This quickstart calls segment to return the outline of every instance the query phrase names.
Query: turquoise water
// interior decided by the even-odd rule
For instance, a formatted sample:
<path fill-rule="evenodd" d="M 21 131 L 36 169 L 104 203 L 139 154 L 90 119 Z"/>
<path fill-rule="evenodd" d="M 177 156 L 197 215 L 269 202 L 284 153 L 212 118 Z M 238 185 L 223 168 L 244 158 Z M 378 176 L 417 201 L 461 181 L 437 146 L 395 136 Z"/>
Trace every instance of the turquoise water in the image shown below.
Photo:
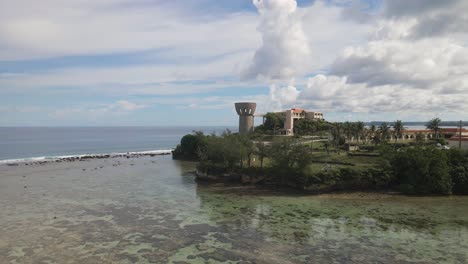
<path fill-rule="evenodd" d="M 250 187 L 199 184 L 193 180 L 194 163 L 174 161 L 169 157 L 146 157 L 135 159 L 112 159 L 36 166 L 0 167 L 0 230 L 0 263 L 468 263 L 468 197 L 412 197 L 370 194 L 342 194 L 313 196 L 272 191 Z"/>

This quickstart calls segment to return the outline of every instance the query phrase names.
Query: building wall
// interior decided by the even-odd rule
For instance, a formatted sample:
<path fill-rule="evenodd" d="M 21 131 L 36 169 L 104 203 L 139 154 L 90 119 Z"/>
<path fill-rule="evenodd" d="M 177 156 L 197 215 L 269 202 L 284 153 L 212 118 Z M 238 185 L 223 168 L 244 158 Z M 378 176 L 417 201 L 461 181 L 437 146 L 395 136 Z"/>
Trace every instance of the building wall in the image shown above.
<path fill-rule="evenodd" d="M 254 117 L 253 115 L 251 116 L 239 116 L 239 133 L 241 134 L 245 134 L 250 133 L 254 131 Z"/>
<path fill-rule="evenodd" d="M 256 103 L 246 102 L 241 102 L 239 103 L 235 103 L 235 109 L 239 116 L 239 133 L 242 134 L 246 134 L 254 131 L 254 115 L 256 108 Z"/>
<path fill-rule="evenodd" d="M 293 112 L 292 110 L 286 110 L 285 112 L 285 116 L 284 129 L 287 130 L 292 130 L 294 125 L 294 121 Z"/>
<path fill-rule="evenodd" d="M 285 134 L 288 135 L 293 135 L 294 122 L 297 120 L 305 118 L 307 119 L 314 120 L 324 120 L 323 115 L 323 113 L 317 112 L 313 112 L 302 110 L 289 109 L 284 112 L 285 119 L 284 126 Z"/>
<path fill-rule="evenodd" d="M 306 118 L 314 120 L 324 120 L 323 113 L 319 112 L 306 112 L 308 111 L 305 112 Z"/>

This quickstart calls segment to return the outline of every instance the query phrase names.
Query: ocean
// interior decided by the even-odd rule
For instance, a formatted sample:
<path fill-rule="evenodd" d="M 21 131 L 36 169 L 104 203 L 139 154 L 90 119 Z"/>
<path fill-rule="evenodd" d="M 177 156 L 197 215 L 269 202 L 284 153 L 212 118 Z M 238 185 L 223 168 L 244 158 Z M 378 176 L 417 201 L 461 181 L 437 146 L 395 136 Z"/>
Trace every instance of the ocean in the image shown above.
<path fill-rule="evenodd" d="M 173 149 L 180 141 L 181 137 L 193 131 L 202 131 L 205 133 L 220 133 L 226 129 L 236 132 L 238 127 L 212 126 L 197 127 L 189 126 L 178 127 L 0 127 L 0 163 L 25 160 L 43 160 L 59 158 L 65 156 L 75 156 L 89 154 L 105 154 L 150 151 L 167 151 Z M 426 129 L 422 126 L 408 126 L 407 129 Z"/>
<path fill-rule="evenodd" d="M 220 133 L 227 128 L 234 131 L 238 128 L 232 127 L 226 127 L 215 126 L 211 127 L 0 127 L 0 162 L 7 162 L 13 160 L 44 160 L 62 157 L 89 154 L 103 154 L 163 150 L 170 150 L 176 147 L 183 135 L 190 133 L 195 130 L 207 133 Z"/>

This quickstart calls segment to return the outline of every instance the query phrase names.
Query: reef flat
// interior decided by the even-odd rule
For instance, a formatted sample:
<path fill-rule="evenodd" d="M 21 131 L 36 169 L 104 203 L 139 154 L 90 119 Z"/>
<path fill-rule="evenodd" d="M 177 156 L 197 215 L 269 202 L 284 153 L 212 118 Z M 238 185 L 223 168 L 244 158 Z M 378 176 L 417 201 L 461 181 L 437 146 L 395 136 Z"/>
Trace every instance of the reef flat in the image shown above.
<path fill-rule="evenodd" d="M 439 197 L 412 197 L 393 195 L 363 193 L 312 195 L 232 185 L 197 183 L 194 179 L 195 163 L 176 161 L 167 156 L 149 156 L 90 158 L 81 162 L 54 162 L 12 166 L 0 164 L 0 263 L 468 263 L 468 197 L 457 196 Z"/>

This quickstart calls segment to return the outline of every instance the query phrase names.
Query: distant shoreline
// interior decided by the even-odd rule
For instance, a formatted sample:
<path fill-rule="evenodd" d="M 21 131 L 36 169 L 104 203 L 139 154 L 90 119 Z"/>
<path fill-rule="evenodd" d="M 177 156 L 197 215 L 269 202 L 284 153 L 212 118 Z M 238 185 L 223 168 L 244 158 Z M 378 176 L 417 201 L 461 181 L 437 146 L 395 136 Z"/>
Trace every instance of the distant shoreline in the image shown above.
<path fill-rule="evenodd" d="M 440 125 L 440 127 L 458 127 L 460 123 L 460 121 L 442 121 Z M 405 126 L 426 126 L 427 122 L 419 121 L 415 121 L 411 122 L 404 122 Z M 369 126 L 370 125 L 381 125 L 379 124 L 386 123 L 391 124 L 394 122 L 392 121 L 371 121 L 369 122 L 365 122 L 365 125 Z M 464 126 L 468 126 L 468 121 L 462 121 L 462 125 Z"/>

